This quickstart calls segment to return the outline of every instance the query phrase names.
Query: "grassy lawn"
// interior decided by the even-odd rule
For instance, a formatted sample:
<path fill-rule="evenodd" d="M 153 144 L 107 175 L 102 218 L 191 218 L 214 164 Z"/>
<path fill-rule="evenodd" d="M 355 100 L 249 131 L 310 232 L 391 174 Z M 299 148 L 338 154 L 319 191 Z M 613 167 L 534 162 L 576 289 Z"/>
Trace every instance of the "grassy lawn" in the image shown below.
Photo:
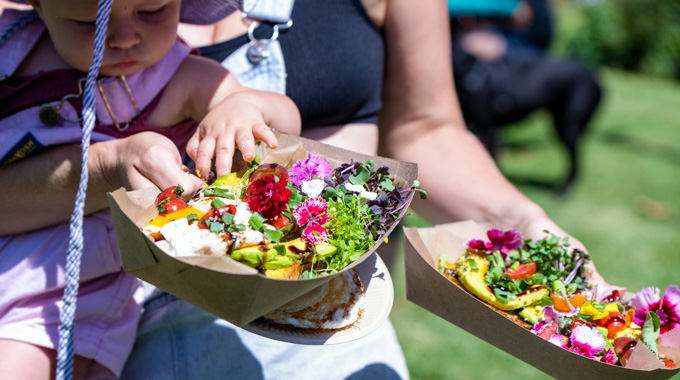
<path fill-rule="evenodd" d="M 680 283 L 680 84 L 666 80 L 613 71 L 605 71 L 601 74 L 606 96 L 589 132 L 582 141 L 582 172 L 570 194 L 561 198 L 537 184 L 558 182 L 567 168 L 566 153 L 555 137 L 550 120 L 545 114 L 539 114 L 504 131 L 507 146 L 500 158 L 499 164 L 505 174 L 526 194 L 540 204 L 557 223 L 587 246 L 601 274 L 611 283 L 627 287 L 633 293 L 648 285 L 664 290 L 668 285 Z M 404 350 L 413 379 L 480 379 L 503 378 L 528 380 L 550 378 L 543 373 L 405 300 L 403 261 L 398 260 L 392 271 L 396 290 L 394 307 L 391 316 Z M 419 220 L 410 220 L 408 224 L 423 225 Z"/>

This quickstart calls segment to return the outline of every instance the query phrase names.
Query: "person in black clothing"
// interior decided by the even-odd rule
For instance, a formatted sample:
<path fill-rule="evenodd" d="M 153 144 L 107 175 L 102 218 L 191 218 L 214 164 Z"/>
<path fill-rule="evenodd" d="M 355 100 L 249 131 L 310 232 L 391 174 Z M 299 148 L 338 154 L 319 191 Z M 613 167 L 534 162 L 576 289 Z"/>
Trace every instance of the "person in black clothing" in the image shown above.
<path fill-rule="evenodd" d="M 567 176 L 557 188 L 559 194 L 563 194 L 571 187 L 579 171 L 578 144 L 601 100 L 602 90 L 593 71 L 581 62 L 568 58 L 551 58 L 546 51 L 553 37 L 552 18 L 546 0 L 527 0 L 524 7 L 517 8 L 530 12 L 528 16 L 504 18 L 457 17 L 452 19 L 452 49 L 456 87 L 465 119 L 470 129 L 478 135 L 492 155 L 496 156 L 499 144 L 498 128 L 519 121 L 536 110 L 546 109 L 552 116 L 555 129 L 560 140 L 569 151 L 570 167 Z M 516 23 L 514 19 L 526 19 L 528 23 Z"/>

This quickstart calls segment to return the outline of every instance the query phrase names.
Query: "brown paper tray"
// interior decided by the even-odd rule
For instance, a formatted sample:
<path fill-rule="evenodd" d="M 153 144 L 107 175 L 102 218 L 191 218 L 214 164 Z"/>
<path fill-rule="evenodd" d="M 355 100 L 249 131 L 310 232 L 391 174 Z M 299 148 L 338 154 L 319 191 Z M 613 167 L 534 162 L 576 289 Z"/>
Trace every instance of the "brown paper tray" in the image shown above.
<path fill-rule="evenodd" d="M 483 225 L 470 221 L 425 228 L 404 228 L 404 237 L 407 299 L 412 302 L 542 371 L 549 375 L 559 379 L 607 379 L 654 380 L 667 379 L 679 373 L 680 369 L 663 369 L 661 363 L 649 349 L 637 347 L 628 363 L 635 361 L 639 369 L 625 368 L 604 363 L 587 358 L 563 349 L 535 335 L 507 319 L 489 306 L 444 277 L 437 269 L 439 254 L 445 254 L 455 260 L 465 251 L 464 244 L 472 238 L 485 239 L 487 230 L 491 225 Z M 510 373 L 508 378 L 514 377 Z"/>
<path fill-rule="evenodd" d="M 126 272 L 162 289 L 238 326 L 244 326 L 265 314 L 330 280 L 333 275 L 300 280 L 284 280 L 267 278 L 253 269 L 226 256 L 177 258 L 167 255 L 152 242 L 138 228 L 157 215 L 153 203 L 159 189 L 130 192 L 121 189 L 109 194 L 109 201 L 123 267 Z M 312 151 L 329 160 L 332 166 L 344 162 L 373 160 L 376 168 L 385 165 L 389 167 L 391 175 L 405 187 L 410 187 L 417 178 L 417 167 L 414 163 L 403 162 L 375 156 L 368 156 L 333 147 L 311 140 L 285 134 L 277 134 L 280 145 L 276 150 L 270 150 L 262 144 L 257 145 L 258 154 L 265 159 L 261 162 L 276 162 L 288 167 L 297 160 L 305 157 L 307 151 Z M 360 264 L 372 254 L 383 241 L 380 240 L 356 261 L 343 270 L 347 270 Z M 406 207 L 400 213 L 401 218 L 406 213 Z M 409 204 L 413 196 L 412 192 L 407 200 Z M 396 224 L 388 232 L 392 231 Z"/>

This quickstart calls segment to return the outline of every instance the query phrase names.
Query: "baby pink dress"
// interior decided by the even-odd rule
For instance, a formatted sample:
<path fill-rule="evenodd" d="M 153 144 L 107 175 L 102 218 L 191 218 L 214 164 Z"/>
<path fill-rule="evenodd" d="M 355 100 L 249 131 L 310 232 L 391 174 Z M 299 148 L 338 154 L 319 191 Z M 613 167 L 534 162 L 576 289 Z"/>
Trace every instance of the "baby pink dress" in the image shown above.
<path fill-rule="evenodd" d="M 110 216 L 107 209 L 85 217 L 83 229 L 84 242 L 74 335 L 75 353 L 95 361 L 86 378 L 115 378 L 119 376 L 134 342 L 143 301 L 143 294 L 139 280 L 123 272 Z M 61 101 L 66 94 L 78 94 L 78 80 L 86 75 L 75 70 L 61 70 L 41 73 L 32 77 L 15 78 L 11 76 L 45 31 L 45 26 L 39 19 L 20 28 L 0 46 L 0 131 L 0 165 L 7 165 L 26 156 L 59 144 L 79 144 L 82 138 L 81 123 L 78 119 L 82 105 L 82 97 L 69 97 Z M 64 270 L 69 234 L 68 222 L 22 234 L 0 236 L 0 305 L 0 338 L 20 341 L 52 349 L 57 349 L 63 289 L 65 282 Z M 167 83 L 190 52 L 190 48 L 178 41 L 160 62 L 126 78 L 143 117 L 138 117 L 129 95 L 119 78 L 105 78 L 99 81 L 120 127 L 126 125 L 126 120 L 133 120 L 124 131 L 115 126 L 98 90 L 96 103 L 97 125 L 92 137 L 93 142 L 123 137 L 143 131 L 153 131 L 169 136 L 182 150 L 195 128 L 195 122 L 189 121 L 170 128 L 159 128 L 147 125 L 144 119 L 155 107 Z M 40 107 L 46 103 L 53 104 L 64 118 L 44 124 L 40 117 Z M 0 31 L 4 30 L 21 12 L 6 9 L 0 18 Z M 14 202 L 32 202 L 28 199 L 10 200 Z"/>

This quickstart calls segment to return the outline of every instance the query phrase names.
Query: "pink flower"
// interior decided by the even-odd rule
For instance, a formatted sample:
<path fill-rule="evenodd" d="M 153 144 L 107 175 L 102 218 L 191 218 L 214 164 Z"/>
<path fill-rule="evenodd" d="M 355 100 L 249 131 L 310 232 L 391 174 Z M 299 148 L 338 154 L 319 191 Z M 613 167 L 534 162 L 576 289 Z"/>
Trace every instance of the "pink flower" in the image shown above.
<path fill-rule="evenodd" d="M 594 359 L 594 356 L 602 352 L 606 346 L 606 341 L 600 332 L 593 328 L 584 325 L 580 325 L 573 329 L 570 338 L 571 344 L 570 351 L 589 358 Z"/>
<path fill-rule="evenodd" d="M 299 189 L 303 182 L 318 178 L 322 179 L 331 173 L 331 168 L 329 163 L 326 160 L 309 151 L 307 159 L 298 161 L 289 171 L 291 183 Z"/>
<path fill-rule="evenodd" d="M 309 198 L 299 205 L 293 212 L 293 214 L 299 226 L 303 226 L 309 224 L 315 224 L 322 225 L 327 221 L 328 217 L 326 211 L 328 207 L 326 201 L 320 198 Z"/>
<path fill-rule="evenodd" d="M 653 311 L 658 315 L 661 325 L 661 329 L 660 334 L 662 335 L 680 325 L 680 288 L 677 286 L 669 286 L 665 291 L 663 299 L 660 298 L 659 289 L 652 287 L 644 288 L 633 297 L 631 303 L 635 308 L 636 312 L 635 319 L 635 323 L 642 326 L 647 318 L 649 311 Z"/>
<path fill-rule="evenodd" d="M 328 237 L 328 233 L 322 226 L 328 220 L 328 215 L 326 211 L 328 206 L 326 202 L 320 198 L 309 198 L 302 203 L 293 211 L 293 215 L 295 218 L 298 225 L 302 227 L 305 227 L 302 233 L 303 238 L 310 243 L 319 243 L 325 241 Z"/>
<path fill-rule="evenodd" d="M 315 244 L 321 243 L 327 240 L 328 236 L 328 232 L 324 228 L 317 224 L 310 224 L 303 230 L 302 235 L 303 239 L 310 243 Z"/>
<path fill-rule="evenodd" d="M 548 337 L 548 342 L 552 343 L 560 347 L 568 350 L 569 348 L 567 345 L 567 338 L 559 334 L 553 334 L 549 339 Z"/>
<path fill-rule="evenodd" d="M 603 362 L 614 365 L 618 360 L 618 359 L 612 347 L 601 357 L 600 361 Z"/>
<path fill-rule="evenodd" d="M 467 245 L 471 249 L 489 254 L 491 254 L 495 251 L 499 251 L 504 258 L 508 252 L 518 249 L 523 244 L 523 240 L 521 234 L 515 230 L 504 231 L 499 229 L 490 229 L 486 232 L 490 242 L 477 239 L 470 240 Z"/>

